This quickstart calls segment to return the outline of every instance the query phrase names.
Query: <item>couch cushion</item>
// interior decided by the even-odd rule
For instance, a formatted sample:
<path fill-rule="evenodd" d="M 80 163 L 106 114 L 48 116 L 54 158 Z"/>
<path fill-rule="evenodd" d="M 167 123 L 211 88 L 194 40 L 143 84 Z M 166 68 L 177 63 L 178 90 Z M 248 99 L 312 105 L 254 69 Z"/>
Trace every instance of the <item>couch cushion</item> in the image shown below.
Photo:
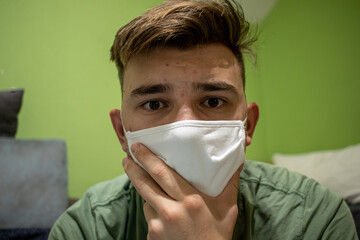
<path fill-rule="evenodd" d="M 10 138 L 0 138 L 0 228 L 50 228 L 58 217 L 65 211 L 68 205 L 67 178 L 67 155 L 65 142 L 61 140 L 17 140 Z"/>
<path fill-rule="evenodd" d="M 320 183 L 342 196 L 346 200 L 351 203 L 360 203 L 360 144 L 357 144 L 338 150 L 318 151 L 301 154 L 274 154 L 272 160 L 275 165 L 285 167 L 292 171 L 298 172 L 316 180 Z"/>

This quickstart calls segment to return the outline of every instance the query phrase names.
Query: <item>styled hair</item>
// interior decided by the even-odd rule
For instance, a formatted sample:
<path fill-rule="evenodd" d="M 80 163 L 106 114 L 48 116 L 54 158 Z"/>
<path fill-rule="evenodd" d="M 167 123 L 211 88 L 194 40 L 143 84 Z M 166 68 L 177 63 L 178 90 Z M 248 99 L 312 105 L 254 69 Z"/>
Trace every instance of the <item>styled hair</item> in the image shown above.
<path fill-rule="evenodd" d="M 243 84 L 245 87 L 245 70 L 243 57 L 243 53 L 247 52 L 255 56 L 249 46 L 256 40 L 256 36 L 250 35 L 250 25 L 245 19 L 241 6 L 232 0 L 168 0 L 163 3 L 151 9 L 142 15 L 136 18 L 118 30 L 113 44 L 111 48 L 111 61 L 115 61 L 118 71 L 121 87 L 123 90 L 124 74 L 124 70 L 131 57 L 149 52 L 157 48 L 173 48 L 181 50 L 189 49 L 202 45 L 214 43 L 219 43 L 228 47 L 236 57 L 240 65 Z"/>

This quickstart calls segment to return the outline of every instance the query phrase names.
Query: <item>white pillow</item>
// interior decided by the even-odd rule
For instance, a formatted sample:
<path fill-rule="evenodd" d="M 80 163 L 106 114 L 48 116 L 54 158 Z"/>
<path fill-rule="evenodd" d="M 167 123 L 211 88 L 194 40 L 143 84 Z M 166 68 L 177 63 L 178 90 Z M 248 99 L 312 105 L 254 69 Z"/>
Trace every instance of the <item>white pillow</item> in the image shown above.
<path fill-rule="evenodd" d="M 313 152 L 302 154 L 281 154 L 277 153 L 273 155 L 272 160 L 275 165 L 287 168 L 291 171 L 299 172 L 300 173 L 316 180 L 333 191 L 341 195 L 346 200 L 352 203 L 360 203 L 360 143 L 340 150 L 334 150 Z"/>

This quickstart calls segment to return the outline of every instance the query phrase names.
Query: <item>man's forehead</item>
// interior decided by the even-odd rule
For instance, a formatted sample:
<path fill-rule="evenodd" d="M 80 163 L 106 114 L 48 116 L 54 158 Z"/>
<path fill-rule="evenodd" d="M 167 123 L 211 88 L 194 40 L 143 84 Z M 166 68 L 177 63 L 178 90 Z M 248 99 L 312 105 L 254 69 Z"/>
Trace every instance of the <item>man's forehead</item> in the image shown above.
<path fill-rule="evenodd" d="M 235 56 L 228 48 L 221 44 L 210 44 L 188 49 L 182 50 L 171 48 L 159 48 L 152 51 L 134 56 L 129 60 L 124 73 L 124 91 L 130 92 L 139 87 L 148 85 L 165 84 L 175 81 L 179 86 L 180 80 L 182 85 L 193 88 L 195 84 L 202 80 L 206 82 L 213 81 L 219 82 L 224 79 L 233 78 L 237 79 L 232 85 L 242 85 L 241 74 L 241 69 Z M 197 80 L 192 83 L 189 81 L 192 77 Z M 195 77 L 196 73 L 201 77 Z M 230 73 L 234 76 L 229 76 Z"/>
<path fill-rule="evenodd" d="M 172 61 L 173 66 L 183 67 L 187 67 L 191 66 L 191 63 L 196 62 L 200 65 L 205 64 L 212 65 L 210 64 L 218 65 L 226 67 L 230 65 L 238 62 L 236 57 L 233 53 L 229 48 L 222 44 L 216 43 L 208 44 L 195 46 L 190 48 L 183 49 L 179 49 L 174 47 L 158 47 L 135 55 L 130 58 L 125 66 L 125 71 L 129 66 L 133 65 L 153 63 L 154 65 L 161 60 L 161 62 Z M 215 58 L 209 58 L 209 56 L 217 57 Z M 200 58 L 203 61 L 197 62 Z"/>

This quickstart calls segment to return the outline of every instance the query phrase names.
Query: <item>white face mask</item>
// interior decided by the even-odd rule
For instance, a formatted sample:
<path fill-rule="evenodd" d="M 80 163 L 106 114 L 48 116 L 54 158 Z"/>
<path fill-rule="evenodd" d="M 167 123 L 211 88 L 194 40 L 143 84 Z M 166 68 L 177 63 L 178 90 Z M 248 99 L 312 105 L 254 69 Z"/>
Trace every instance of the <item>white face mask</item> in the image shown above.
<path fill-rule="evenodd" d="M 221 193 L 234 173 L 245 160 L 245 121 L 210 121 L 188 120 L 181 121 L 133 132 L 125 131 L 125 133 L 132 158 L 141 166 L 131 151 L 130 146 L 137 141 L 143 144 L 147 147 L 157 156 L 200 191 L 211 196 L 216 196 Z"/>

